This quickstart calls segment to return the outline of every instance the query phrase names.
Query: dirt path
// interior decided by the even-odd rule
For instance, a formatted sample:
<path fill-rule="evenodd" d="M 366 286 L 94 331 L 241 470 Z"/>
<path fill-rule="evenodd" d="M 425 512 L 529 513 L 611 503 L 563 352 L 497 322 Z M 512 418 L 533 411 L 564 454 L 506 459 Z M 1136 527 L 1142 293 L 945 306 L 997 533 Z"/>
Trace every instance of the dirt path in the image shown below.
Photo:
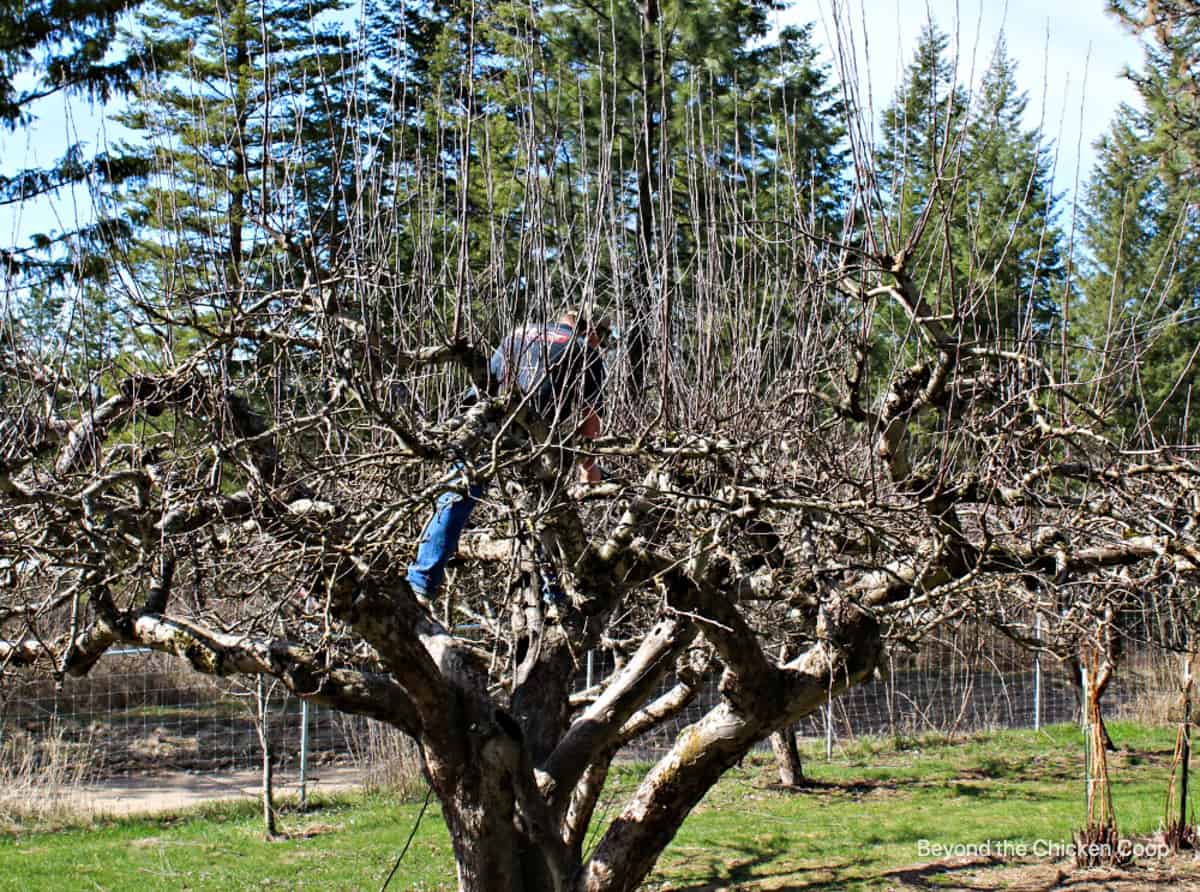
<path fill-rule="evenodd" d="M 99 784 L 82 787 L 71 794 L 72 805 L 90 814 L 117 816 L 158 813 L 177 810 L 213 801 L 258 797 L 261 792 L 261 773 L 255 770 L 216 772 L 171 772 L 109 779 Z M 308 796 L 352 788 L 361 782 L 362 770 L 347 766 L 322 766 L 309 774 L 306 785 Z M 299 796 L 299 778 L 295 772 L 277 772 L 275 779 L 276 796 Z"/>

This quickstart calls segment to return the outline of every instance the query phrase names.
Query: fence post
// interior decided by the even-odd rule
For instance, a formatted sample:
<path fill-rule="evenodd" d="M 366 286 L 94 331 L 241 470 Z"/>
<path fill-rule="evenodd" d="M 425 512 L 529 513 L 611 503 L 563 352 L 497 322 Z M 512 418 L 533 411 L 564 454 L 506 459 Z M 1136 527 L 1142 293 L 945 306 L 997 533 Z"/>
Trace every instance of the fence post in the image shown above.
<path fill-rule="evenodd" d="M 1087 670 L 1081 658 L 1080 663 L 1080 672 L 1083 707 L 1081 711 L 1081 728 L 1083 732 L 1085 780 L 1085 809 L 1088 815 L 1088 823 L 1091 819 L 1091 811 L 1090 807 L 1092 800 L 1091 792 L 1093 784 L 1091 756 L 1088 701 L 1090 689 L 1088 683 Z"/>
<path fill-rule="evenodd" d="M 307 807 L 307 768 L 309 744 L 309 704 L 307 700 L 301 700 L 301 727 L 299 773 L 299 806 L 303 812 Z"/>
<path fill-rule="evenodd" d="M 1187 827 L 1187 806 L 1190 752 L 1190 730 L 1192 706 L 1192 645 L 1190 639 L 1184 657 L 1184 678 L 1183 721 L 1180 733 L 1180 757 L 1181 773 L 1179 815 L 1179 828 Z"/>
<path fill-rule="evenodd" d="M 832 710 L 831 702 L 827 702 L 824 708 L 825 716 L 825 724 L 826 738 L 825 743 L 826 757 L 827 761 L 832 761 L 833 735 Z"/>
<path fill-rule="evenodd" d="M 1033 727 L 1035 731 L 1040 731 L 1042 704 L 1042 673 L 1040 643 L 1041 635 L 1041 616 L 1039 612 L 1035 618 L 1035 636 L 1038 643 L 1039 649 L 1034 652 L 1034 706 Z"/>
<path fill-rule="evenodd" d="M 590 691 L 594 683 L 594 650 L 588 650 L 586 658 L 586 672 L 585 689 Z"/>

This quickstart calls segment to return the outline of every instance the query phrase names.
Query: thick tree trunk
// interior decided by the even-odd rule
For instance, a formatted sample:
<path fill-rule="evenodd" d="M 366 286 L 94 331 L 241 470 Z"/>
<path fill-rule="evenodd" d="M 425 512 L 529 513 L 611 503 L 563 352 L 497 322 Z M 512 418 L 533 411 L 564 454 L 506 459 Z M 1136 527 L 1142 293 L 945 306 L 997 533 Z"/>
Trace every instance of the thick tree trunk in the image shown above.
<path fill-rule="evenodd" d="M 799 787 L 803 785 L 805 780 L 803 774 L 802 763 L 797 744 L 794 726 L 789 726 L 773 733 L 770 738 L 771 745 L 776 759 L 781 785 L 788 787 Z"/>
<path fill-rule="evenodd" d="M 725 631 L 713 642 L 728 665 L 721 682 L 723 701 L 679 735 L 670 753 L 649 773 L 620 815 L 609 826 L 572 888 L 574 892 L 633 892 L 644 880 L 689 813 L 725 771 L 742 759 L 752 746 L 774 729 L 787 727 L 827 702 L 829 697 L 869 678 L 882 654 L 879 625 L 871 614 L 848 602 L 829 606 L 817 629 L 823 640 L 783 667 L 774 670 L 763 658 L 741 646 L 747 630 L 723 601 L 704 599 L 701 608 L 713 613 Z"/>
<path fill-rule="evenodd" d="M 545 622 L 539 593 L 532 596 L 538 600 L 525 611 L 528 617 L 524 630 L 527 642 L 527 650 L 515 674 L 517 683 L 512 696 L 510 711 L 521 726 L 526 745 L 534 762 L 539 764 L 548 757 L 562 737 L 570 723 L 569 701 L 575 668 L 562 628 Z"/>
<path fill-rule="evenodd" d="M 486 770 L 471 773 L 470 786 L 461 787 L 455 796 L 442 802 L 455 856 L 460 892 L 562 892 L 568 879 L 563 860 L 557 857 L 552 847 L 525 830 L 527 823 L 518 813 L 516 796 L 504 772 L 492 777 Z"/>
<path fill-rule="evenodd" d="M 507 808 L 502 804 L 468 799 L 465 795 L 459 799 L 446 804 L 445 813 L 455 855 L 459 888 L 463 892 L 526 892 L 518 862 L 517 836 L 513 826 L 511 802 Z"/>
<path fill-rule="evenodd" d="M 549 816 L 538 792 L 521 728 L 512 716 L 483 697 L 459 696 L 462 759 L 445 760 L 437 749 L 422 748 L 430 780 L 442 804 L 456 860 L 461 892 L 558 892 L 566 881 L 570 860 L 555 823 Z"/>
<path fill-rule="evenodd" d="M 481 716 L 466 726 L 463 744 L 467 758 L 459 765 L 439 763 L 437 752 L 425 751 L 430 778 L 442 804 L 444 817 L 450 833 L 458 872 L 459 888 L 464 892 L 526 892 L 520 855 L 525 846 L 516 825 L 517 799 L 513 774 L 519 763 L 518 743 L 494 723 Z M 528 892 L 542 892 L 535 887 Z"/>

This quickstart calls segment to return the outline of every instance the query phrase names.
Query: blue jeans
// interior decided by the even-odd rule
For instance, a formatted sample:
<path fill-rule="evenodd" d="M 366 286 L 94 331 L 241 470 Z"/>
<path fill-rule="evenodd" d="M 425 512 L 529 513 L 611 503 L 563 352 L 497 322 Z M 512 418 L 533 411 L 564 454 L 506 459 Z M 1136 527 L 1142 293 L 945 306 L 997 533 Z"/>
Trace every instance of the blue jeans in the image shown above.
<path fill-rule="evenodd" d="M 475 482 L 469 484 L 466 492 L 450 491 L 443 494 L 437 500 L 435 512 L 426 525 L 419 542 L 416 558 L 409 566 L 406 579 L 416 594 L 432 600 L 443 582 L 447 563 L 455 555 L 463 531 L 474 509 L 485 492 L 483 483 Z M 566 598 L 559 586 L 556 573 L 538 547 L 539 573 L 543 600 L 546 604 L 561 604 Z M 456 469 L 464 472 L 461 482 L 465 482 L 465 468 L 456 464 Z"/>
<path fill-rule="evenodd" d="M 456 553 L 459 541 L 471 514 L 484 492 L 483 484 L 476 482 L 469 485 L 466 492 L 452 491 L 442 494 L 437 500 L 435 512 L 427 523 L 420 539 L 416 559 L 409 565 L 407 576 L 408 583 L 419 596 L 433 598 L 443 581 L 447 564 Z"/>

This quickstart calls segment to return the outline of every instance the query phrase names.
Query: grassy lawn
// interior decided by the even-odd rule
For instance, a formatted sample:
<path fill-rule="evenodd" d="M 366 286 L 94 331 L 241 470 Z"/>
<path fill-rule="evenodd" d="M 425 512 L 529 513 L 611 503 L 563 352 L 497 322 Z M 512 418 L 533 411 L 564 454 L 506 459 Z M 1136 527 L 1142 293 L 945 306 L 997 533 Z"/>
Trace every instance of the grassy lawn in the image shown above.
<path fill-rule="evenodd" d="M 859 741 L 828 764 L 813 754 L 805 769 L 814 786 L 799 793 L 777 789 L 771 762 L 757 755 L 723 779 L 683 826 L 646 888 L 694 892 L 722 889 L 892 888 L 898 885 L 896 869 L 936 858 L 920 854 L 918 840 L 944 845 L 1006 841 L 1067 840 L 1084 817 L 1081 734 L 1064 725 L 1040 732 L 1000 732 L 950 744 L 934 738 Z M 32 829 L 0 834 L 0 890 L 74 890 L 378 889 L 411 829 L 421 803 L 398 803 L 380 795 L 327 800 L 306 814 L 284 812 L 279 823 L 287 839 L 265 842 L 254 803 L 215 806 L 170 817 L 90 823 L 85 826 Z M 1109 729 L 1122 751 L 1111 758 L 1116 815 L 1123 833 L 1148 834 L 1159 826 L 1175 731 L 1113 722 Z M 448 836 L 433 802 L 390 888 L 397 891 L 455 889 Z M 616 772 L 607 817 L 611 817 L 646 766 L 623 765 Z"/>

